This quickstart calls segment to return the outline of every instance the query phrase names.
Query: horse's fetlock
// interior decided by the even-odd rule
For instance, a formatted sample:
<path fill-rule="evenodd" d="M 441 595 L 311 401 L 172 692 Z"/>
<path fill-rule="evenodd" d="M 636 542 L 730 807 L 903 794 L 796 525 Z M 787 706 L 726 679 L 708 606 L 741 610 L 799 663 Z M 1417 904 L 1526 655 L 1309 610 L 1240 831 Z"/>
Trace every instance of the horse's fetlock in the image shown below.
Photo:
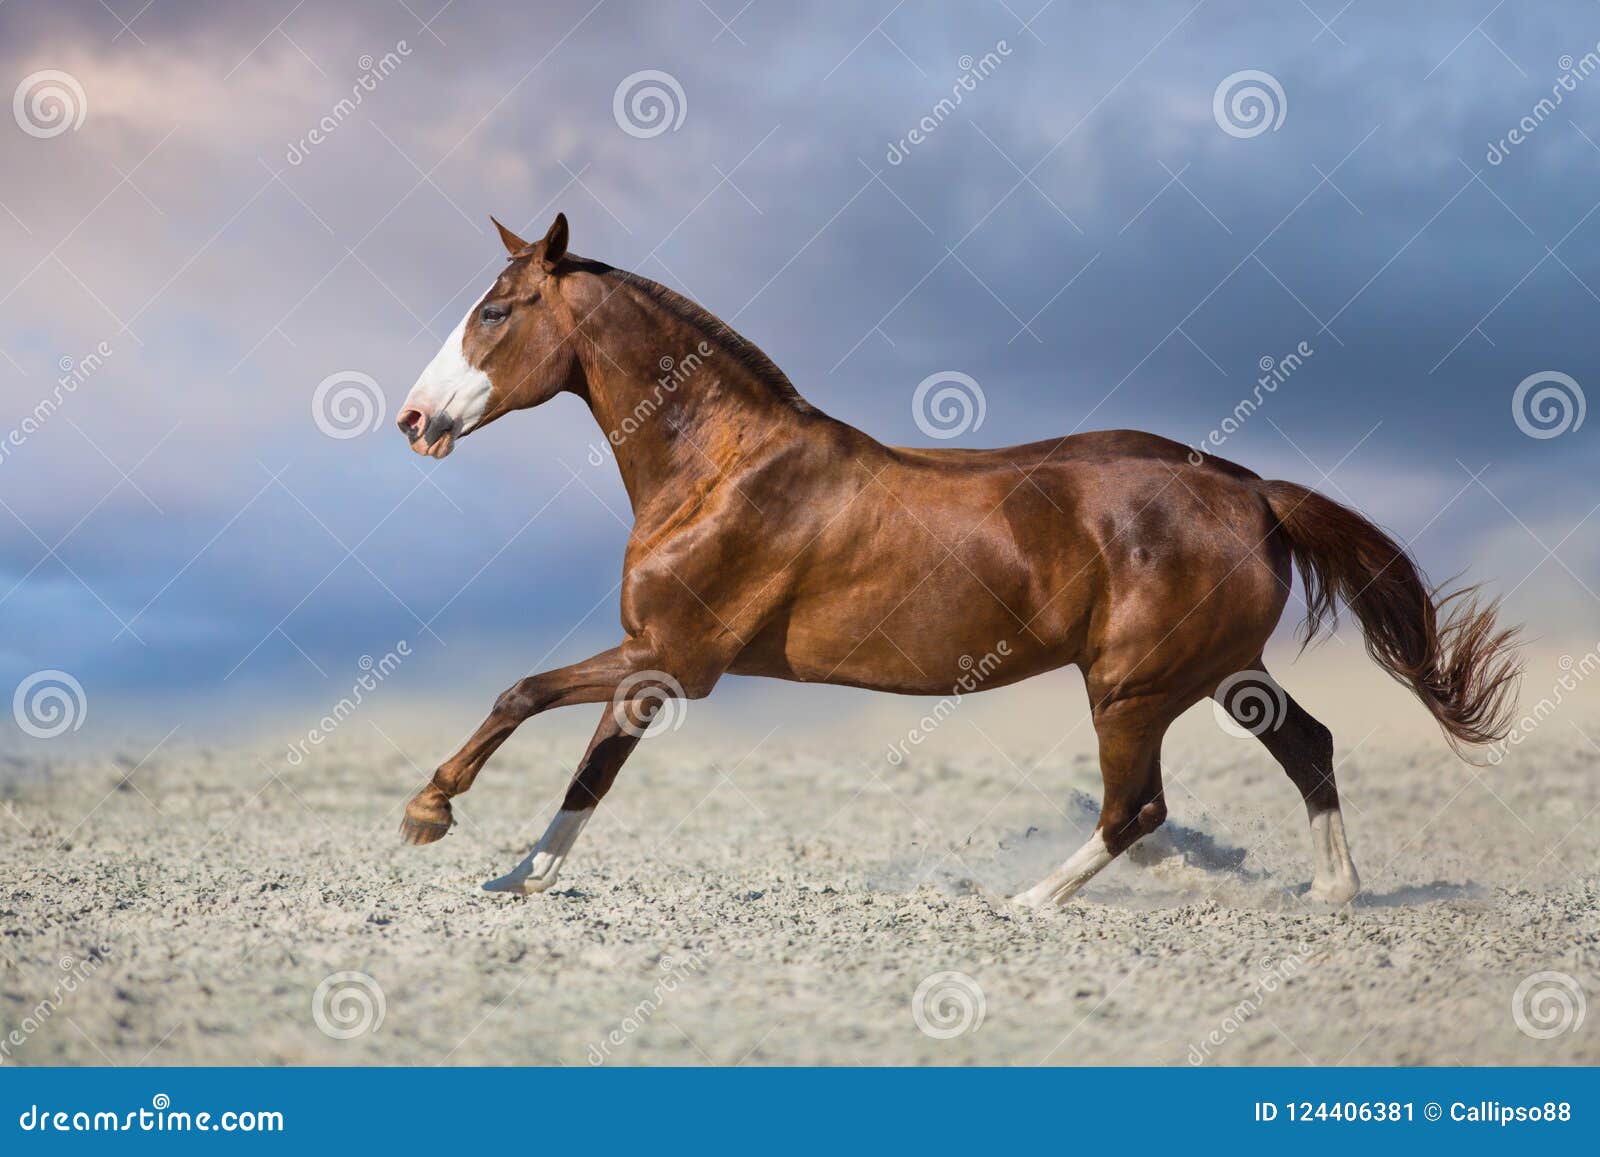
<path fill-rule="evenodd" d="M 1163 798 L 1159 797 L 1147 803 L 1140 809 L 1137 819 L 1141 834 L 1149 834 L 1161 826 L 1167 818 L 1167 807 Z"/>

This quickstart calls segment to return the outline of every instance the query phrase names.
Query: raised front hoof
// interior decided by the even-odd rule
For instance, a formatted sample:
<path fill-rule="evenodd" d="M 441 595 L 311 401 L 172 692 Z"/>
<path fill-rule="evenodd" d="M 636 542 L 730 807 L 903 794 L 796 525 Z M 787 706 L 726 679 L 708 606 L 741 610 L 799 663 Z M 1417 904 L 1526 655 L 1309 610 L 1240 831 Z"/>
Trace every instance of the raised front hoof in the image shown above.
<path fill-rule="evenodd" d="M 400 834 L 404 843 L 419 846 L 435 842 L 447 834 L 453 823 L 452 811 L 448 799 L 430 786 L 409 802 L 400 825 Z"/>

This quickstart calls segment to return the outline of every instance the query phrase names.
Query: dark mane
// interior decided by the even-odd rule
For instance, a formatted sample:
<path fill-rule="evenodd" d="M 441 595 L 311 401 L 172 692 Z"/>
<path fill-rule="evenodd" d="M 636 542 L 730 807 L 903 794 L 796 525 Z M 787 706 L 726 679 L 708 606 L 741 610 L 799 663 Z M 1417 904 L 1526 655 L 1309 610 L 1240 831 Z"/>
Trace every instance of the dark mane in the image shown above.
<path fill-rule="evenodd" d="M 636 273 L 607 266 L 602 274 L 634 288 L 701 333 L 780 398 L 798 409 L 809 412 L 815 409 L 799 393 L 784 373 L 762 350 L 698 304 L 669 288 Z"/>

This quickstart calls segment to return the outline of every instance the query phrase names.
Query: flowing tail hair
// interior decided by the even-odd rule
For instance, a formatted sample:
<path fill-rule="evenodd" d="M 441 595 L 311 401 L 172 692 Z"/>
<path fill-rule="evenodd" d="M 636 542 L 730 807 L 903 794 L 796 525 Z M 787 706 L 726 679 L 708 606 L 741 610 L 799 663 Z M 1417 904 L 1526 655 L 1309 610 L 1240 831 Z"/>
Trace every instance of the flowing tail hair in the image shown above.
<path fill-rule="evenodd" d="M 1517 630 L 1497 625 L 1498 600 L 1481 603 L 1473 586 L 1445 594 L 1429 586 L 1407 550 L 1362 515 L 1307 488 L 1285 481 L 1264 481 L 1257 484 L 1289 544 L 1304 587 L 1308 609 L 1301 630 L 1304 644 L 1337 621 L 1336 599 L 1345 603 L 1361 624 L 1368 653 L 1381 668 L 1412 689 L 1435 718 L 1457 751 L 1502 740 L 1509 732 L 1520 665 L 1516 654 Z"/>

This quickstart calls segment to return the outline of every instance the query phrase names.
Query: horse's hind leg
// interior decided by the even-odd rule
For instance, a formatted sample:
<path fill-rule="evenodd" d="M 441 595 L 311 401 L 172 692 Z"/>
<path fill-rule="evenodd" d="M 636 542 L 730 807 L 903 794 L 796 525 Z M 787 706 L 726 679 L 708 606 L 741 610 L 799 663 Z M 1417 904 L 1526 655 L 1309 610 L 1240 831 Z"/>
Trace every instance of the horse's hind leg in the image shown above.
<path fill-rule="evenodd" d="M 616 775 L 643 735 L 654 705 L 636 709 L 633 702 L 609 704 L 572 780 L 562 805 L 542 837 L 521 863 L 508 874 L 483 884 L 484 890 L 525 894 L 545 891 L 554 884 L 564 861 L 594 810 L 614 782 Z"/>
<path fill-rule="evenodd" d="M 1101 870 L 1142 836 L 1158 828 L 1166 816 L 1159 761 L 1160 743 L 1171 718 L 1165 702 L 1157 703 L 1154 698 L 1139 698 L 1097 707 L 1094 716 L 1103 782 L 1103 802 L 1098 825 L 1091 838 L 1054 872 L 1029 890 L 1014 897 L 1015 902 L 1032 908 L 1065 903 Z"/>
<path fill-rule="evenodd" d="M 1335 779 L 1332 733 L 1276 684 L 1258 661 L 1259 679 L 1232 677 L 1223 685 L 1230 691 L 1222 705 L 1237 722 L 1258 737 L 1302 793 L 1309 816 L 1314 858 L 1314 876 L 1309 895 L 1314 900 L 1345 904 L 1359 894 L 1360 882 L 1348 848 Z"/>

